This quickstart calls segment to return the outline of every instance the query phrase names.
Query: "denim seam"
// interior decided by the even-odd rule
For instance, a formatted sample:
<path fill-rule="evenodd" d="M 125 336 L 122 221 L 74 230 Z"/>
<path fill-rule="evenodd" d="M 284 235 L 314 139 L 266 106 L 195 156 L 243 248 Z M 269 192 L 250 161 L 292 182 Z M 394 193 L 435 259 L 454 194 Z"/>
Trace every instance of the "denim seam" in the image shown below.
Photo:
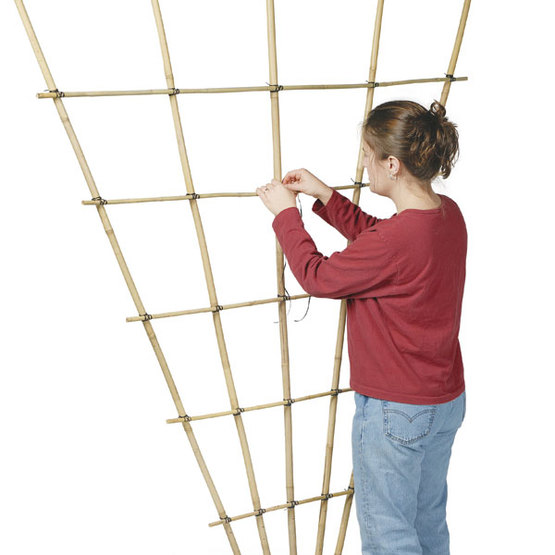
<path fill-rule="evenodd" d="M 366 416 L 366 411 L 368 403 L 368 397 L 365 396 L 363 400 L 362 407 L 361 432 L 359 440 L 359 460 L 361 464 L 361 472 L 362 492 L 358 492 L 362 497 L 361 502 L 364 524 L 368 532 L 369 543 L 372 550 L 376 549 L 375 538 L 375 531 L 372 525 L 368 494 L 369 490 L 368 476 L 363 463 L 364 449 L 364 436 L 366 432 L 367 423 Z"/>

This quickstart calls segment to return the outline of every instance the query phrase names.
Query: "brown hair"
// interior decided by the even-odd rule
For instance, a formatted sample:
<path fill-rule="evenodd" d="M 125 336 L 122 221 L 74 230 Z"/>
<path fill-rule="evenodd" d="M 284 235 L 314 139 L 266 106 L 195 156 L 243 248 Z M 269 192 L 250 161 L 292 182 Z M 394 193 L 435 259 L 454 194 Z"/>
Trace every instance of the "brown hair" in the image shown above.
<path fill-rule="evenodd" d="M 444 179 L 448 177 L 459 151 L 457 126 L 446 118 L 446 108 L 437 101 L 433 101 L 429 110 L 417 102 L 406 100 L 395 100 L 383 103 L 373 109 L 363 123 L 363 138 L 374 151 L 377 160 L 383 160 L 391 155 L 403 162 L 409 172 L 418 179 L 425 181 L 431 180 L 441 174 Z"/>

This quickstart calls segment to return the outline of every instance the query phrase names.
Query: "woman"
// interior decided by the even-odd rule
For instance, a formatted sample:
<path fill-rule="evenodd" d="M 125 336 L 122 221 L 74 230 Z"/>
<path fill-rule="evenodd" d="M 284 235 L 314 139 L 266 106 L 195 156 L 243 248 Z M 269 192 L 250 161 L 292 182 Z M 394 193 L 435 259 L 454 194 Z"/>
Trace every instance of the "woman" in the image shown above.
<path fill-rule="evenodd" d="M 467 241 L 466 226 L 459 207 L 450 197 L 433 192 L 430 182 L 440 175 L 447 179 L 459 149 L 457 127 L 445 117 L 445 108 L 435 100 L 428 111 L 416 101 L 389 101 L 374 108 L 363 124 L 364 165 L 368 173 L 371 192 L 391 198 L 398 211 L 384 220 L 364 213 L 359 207 L 304 169 L 289 171 L 280 184 L 276 179 L 255 191 L 275 217 L 272 225 L 295 277 L 306 292 L 314 296 L 346 300 L 348 349 L 351 369 L 350 383 L 356 403 L 352 432 L 352 448 L 356 508 L 364 554 L 404 554 L 449 555 L 449 534 L 446 520 L 447 474 L 452 444 L 465 415 L 466 403 L 463 365 L 458 336 L 465 276 Z M 352 242 L 342 251 L 323 257 L 305 229 L 295 202 L 298 191 L 316 197 L 312 210 Z"/>

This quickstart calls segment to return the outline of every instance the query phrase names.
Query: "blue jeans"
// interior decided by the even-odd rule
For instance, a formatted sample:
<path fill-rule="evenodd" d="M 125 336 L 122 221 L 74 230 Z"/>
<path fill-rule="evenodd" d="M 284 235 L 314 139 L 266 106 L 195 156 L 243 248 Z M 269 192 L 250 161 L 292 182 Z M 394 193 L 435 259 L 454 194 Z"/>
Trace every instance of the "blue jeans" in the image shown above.
<path fill-rule="evenodd" d="M 434 405 L 420 405 L 381 400 L 354 392 L 356 408 L 353 419 L 352 446 L 356 511 L 360 529 L 363 555 L 449 555 L 449 533 L 446 520 L 447 474 L 452 445 L 457 431 L 461 425 L 466 411 L 466 391 L 451 401 Z"/>

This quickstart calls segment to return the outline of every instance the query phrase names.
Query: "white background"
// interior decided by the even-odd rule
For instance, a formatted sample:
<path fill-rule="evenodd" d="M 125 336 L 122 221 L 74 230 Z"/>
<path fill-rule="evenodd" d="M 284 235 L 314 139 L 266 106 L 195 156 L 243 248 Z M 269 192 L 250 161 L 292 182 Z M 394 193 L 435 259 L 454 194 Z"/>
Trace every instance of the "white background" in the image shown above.
<path fill-rule="evenodd" d="M 2 335 L 0 401 L 1 442 L 0 551 L 7 554 L 219 554 L 231 552 L 222 527 L 208 527 L 218 516 L 181 426 L 164 422 L 177 414 L 141 322 L 126 323 L 136 311 L 95 208 L 80 203 L 91 196 L 52 101 L 34 96 L 46 87 L 14 3 L 1 2 L 0 37 L 3 60 L 1 140 Z M 450 178 L 434 188 L 456 200 L 464 214 L 469 236 L 466 285 L 460 336 L 467 387 L 467 415 L 454 443 L 449 476 L 448 520 L 453 555 L 552 553 L 553 447 L 553 200 L 553 126 L 551 61 L 553 44 L 549 3 L 475 2 L 471 7 L 456 74 L 470 79 L 452 84 L 446 112 L 459 128 L 461 155 Z M 25 4 L 58 88 L 64 91 L 166 88 L 151 2 L 100 0 L 91 2 L 28 0 Z M 102 197 L 112 198 L 186 194 L 168 98 L 161 96 L 65 99 L 65 105 Z M 269 81 L 265 2 L 255 0 L 187 2 L 161 1 L 177 88 L 263 85 Z M 196 192 L 251 191 L 273 178 L 269 92 L 177 96 Z M 189 201 L 107 206 L 113 228 L 147 311 L 153 313 L 209 306 Z M 364 82 L 368 77 L 376 2 L 357 1 L 275 0 L 279 84 Z M 282 172 L 305 166 L 330 185 L 347 185 L 354 179 L 366 90 L 280 92 Z M 198 200 L 220 305 L 276 296 L 273 216 L 257 197 Z M 443 76 L 447 69 L 463 1 L 391 0 L 384 11 L 377 81 Z M 230 408 L 210 313 L 152 321 L 189 415 Z M 241 406 L 282 399 L 276 303 L 221 312 L 226 344 Z M 313 298 L 305 319 L 306 299 L 287 303 L 293 397 L 330 389 L 339 301 Z M 239 444 L 231 416 L 194 423 L 194 430 L 228 515 L 252 511 Z M 283 410 L 277 408 L 243 414 L 263 508 L 284 502 Z M 320 495 L 329 398 L 293 405 L 296 499 Z M 350 428 L 354 405 L 351 392 L 340 395 L 331 491 L 346 489 L 351 469 Z M 345 248 L 346 240 L 311 212 L 313 199 L 301 195 L 304 223 L 324 255 Z M 375 89 L 374 105 L 395 98 L 409 98 L 427 105 L 440 98 L 442 83 Z M 314 553 L 318 502 L 296 508 L 299 554 Z M 286 510 L 264 515 L 273 554 L 286 554 Z M 261 553 L 254 517 L 232 524 L 243 554 Z M 365 188 L 360 201 L 363 209 L 382 218 L 394 214 L 395 205 Z M 344 497 L 330 500 L 325 553 L 333 553 Z M 344 554 L 361 552 L 353 504 Z M 345 341 L 340 386 L 348 387 L 349 366 Z M 303 292 L 286 268 L 288 293 Z"/>

